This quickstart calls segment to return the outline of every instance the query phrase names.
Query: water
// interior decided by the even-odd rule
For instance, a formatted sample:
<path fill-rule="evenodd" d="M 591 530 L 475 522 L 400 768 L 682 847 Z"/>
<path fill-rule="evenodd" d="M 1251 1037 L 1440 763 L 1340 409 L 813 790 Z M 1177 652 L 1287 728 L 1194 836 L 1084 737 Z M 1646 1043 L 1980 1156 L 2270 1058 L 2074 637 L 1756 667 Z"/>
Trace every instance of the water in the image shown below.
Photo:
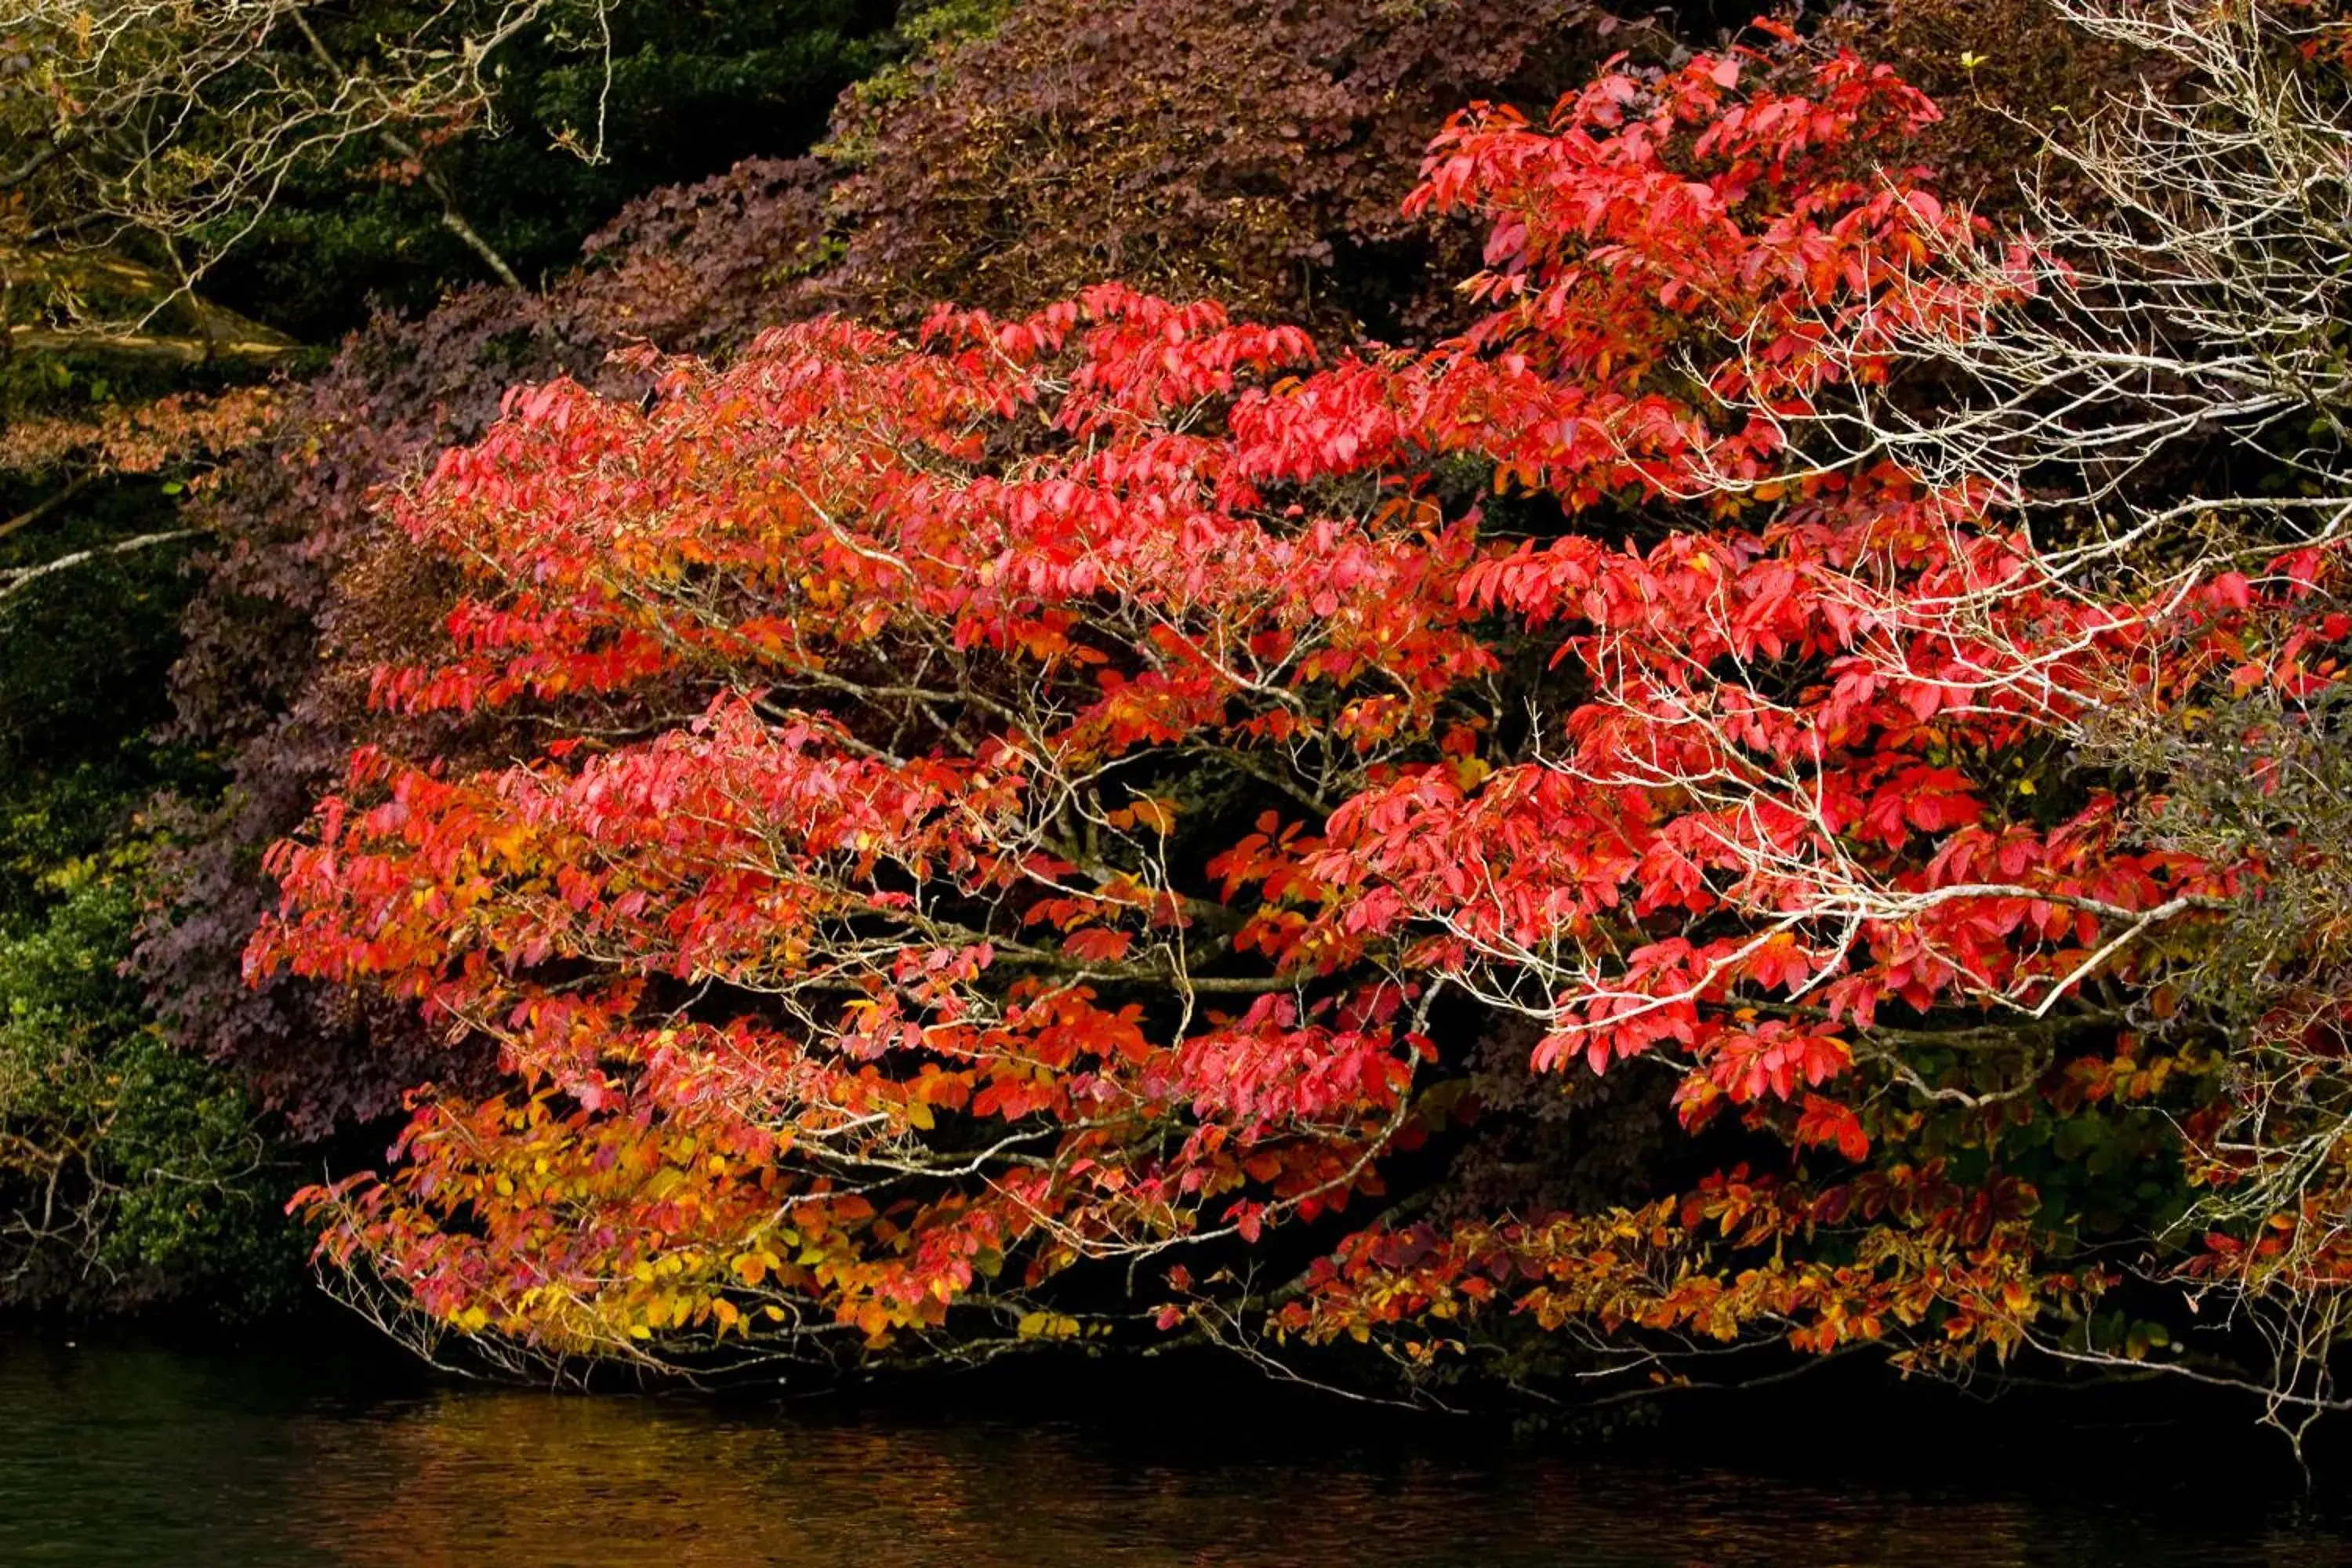
<path fill-rule="evenodd" d="M 2198 1445 L 2168 1447 L 2179 1471 L 2137 1502 L 2095 1505 L 2060 1496 L 1941 1494 L 1853 1482 L 1832 1485 L 1655 1462 L 1609 1462 L 1456 1443 L 1443 1427 L 1401 1444 L 1348 1447 L 1346 1410 L 1325 1405 L 1318 1426 L 1192 1425 L 1171 1434 L 1144 1408 L 1118 1420 L 1042 1424 L 615 1396 L 582 1397 L 427 1381 L 367 1359 L 288 1349 L 205 1352 L 24 1334 L 0 1337 L 0 1564 L 381 1564 L 392 1568 L 782 1564 L 793 1568 L 1288 1568 L 1727 1564 L 1993 1564 L 2352 1563 L 2352 1537 L 2333 1527 L 2200 1500 Z"/>

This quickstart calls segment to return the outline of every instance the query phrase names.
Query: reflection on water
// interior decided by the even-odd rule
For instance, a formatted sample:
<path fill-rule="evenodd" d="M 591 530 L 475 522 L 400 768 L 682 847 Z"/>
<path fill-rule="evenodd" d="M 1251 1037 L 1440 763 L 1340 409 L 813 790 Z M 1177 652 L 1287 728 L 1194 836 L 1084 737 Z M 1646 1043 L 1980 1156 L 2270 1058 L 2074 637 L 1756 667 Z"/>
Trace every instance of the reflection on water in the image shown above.
<path fill-rule="evenodd" d="M 1288 1453 L 1262 1440 L 1222 1462 L 1212 1441 L 1155 1439 L 1148 1429 L 845 1419 L 634 1398 L 583 1398 L 413 1383 L 388 1387 L 383 1372 L 320 1357 L 211 1354 L 0 1337 L 0 1563 L 496 1565 L 778 1564 L 812 1568 L 1283 1567 L 1768 1564 L 2352 1563 L 2342 1537 L 2306 1530 L 2233 1531 L 2203 1538 L 2178 1524 L 2036 1502 L 1936 1499 L 1698 1471 L 1532 1458 L 1449 1461 L 1437 1436 L 1422 1454 Z"/>

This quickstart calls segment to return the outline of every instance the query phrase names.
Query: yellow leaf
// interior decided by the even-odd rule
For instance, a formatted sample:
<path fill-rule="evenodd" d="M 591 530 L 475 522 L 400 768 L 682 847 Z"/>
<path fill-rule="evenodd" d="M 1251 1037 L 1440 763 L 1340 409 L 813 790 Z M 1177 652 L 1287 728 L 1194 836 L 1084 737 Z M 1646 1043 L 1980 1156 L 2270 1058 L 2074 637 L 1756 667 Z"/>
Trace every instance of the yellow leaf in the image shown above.
<path fill-rule="evenodd" d="M 1130 808 L 1135 821 L 1163 837 L 1173 831 L 1177 807 L 1173 803 L 1145 796 L 1135 801 Z"/>

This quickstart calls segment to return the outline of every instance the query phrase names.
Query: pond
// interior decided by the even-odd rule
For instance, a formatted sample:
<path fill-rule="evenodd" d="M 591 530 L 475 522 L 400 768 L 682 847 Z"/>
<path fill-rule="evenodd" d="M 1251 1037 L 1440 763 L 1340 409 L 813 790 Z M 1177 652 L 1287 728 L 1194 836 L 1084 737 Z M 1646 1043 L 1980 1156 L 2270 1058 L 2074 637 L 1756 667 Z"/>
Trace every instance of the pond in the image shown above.
<path fill-rule="evenodd" d="M 2147 1498 L 2095 1504 L 2061 1495 L 1959 1494 L 1543 1452 L 1526 1445 L 1454 1442 L 1444 1426 L 1351 1442 L 1347 1409 L 1322 1405 L 1323 1421 L 1169 1430 L 1140 1405 L 1126 1414 L 1046 1422 L 639 1396 L 578 1396 L 428 1379 L 365 1355 L 289 1344 L 204 1352 L 54 1331 L 0 1334 L 0 1563 L 492 1565 L 806 1565 L 811 1568 L 1072 1568 L 1600 1565 L 1801 1564 L 2352 1563 L 2352 1533 L 2271 1507 L 2193 1508 L 2195 1445 L 2177 1449 L 2183 1472 Z"/>

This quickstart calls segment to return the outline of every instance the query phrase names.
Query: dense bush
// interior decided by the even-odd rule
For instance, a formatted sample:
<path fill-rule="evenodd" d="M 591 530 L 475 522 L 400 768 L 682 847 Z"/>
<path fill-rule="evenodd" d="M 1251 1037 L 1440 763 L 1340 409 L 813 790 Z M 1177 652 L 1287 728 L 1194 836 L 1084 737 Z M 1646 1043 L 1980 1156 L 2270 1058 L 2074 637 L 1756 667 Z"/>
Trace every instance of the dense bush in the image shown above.
<path fill-rule="evenodd" d="M 834 155 L 847 170 L 830 203 L 843 247 L 828 295 L 858 310 L 908 322 L 937 300 L 1014 312 L 1034 308 L 1103 277 L 1318 324 L 1414 333 L 1454 314 L 1445 281 L 1468 256 L 1466 228 L 1441 237 L 1400 212 L 1429 138 L 1454 107 L 1480 98 L 1541 110 L 1585 76 L 1602 55 L 1642 37 L 1580 0 L 1339 0 L 1328 4 L 1191 0 L 1139 7 L 1082 0 L 1037 0 L 1014 7 L 997 28 L 919 66 L 906 91 L 879 103 L 847 102 L 834 130 Z"/>
<path fill-rule="evenodd" d="M 143 1012 L 138 987 L 117 973 L 138 906 L 131 867 L 87 862 L 62 873 L 61 895 L 38 921 L 0 927 L 0 1306 L 54 1308 L 193 1307 L 214 1313 L 265 1310 L 292 1302 L 302 1279 L 303 1239 L 280 1211 L 291 1171 L 257 1131 L 254 1110 L 236 1081 L 169 1048 Z"/>

